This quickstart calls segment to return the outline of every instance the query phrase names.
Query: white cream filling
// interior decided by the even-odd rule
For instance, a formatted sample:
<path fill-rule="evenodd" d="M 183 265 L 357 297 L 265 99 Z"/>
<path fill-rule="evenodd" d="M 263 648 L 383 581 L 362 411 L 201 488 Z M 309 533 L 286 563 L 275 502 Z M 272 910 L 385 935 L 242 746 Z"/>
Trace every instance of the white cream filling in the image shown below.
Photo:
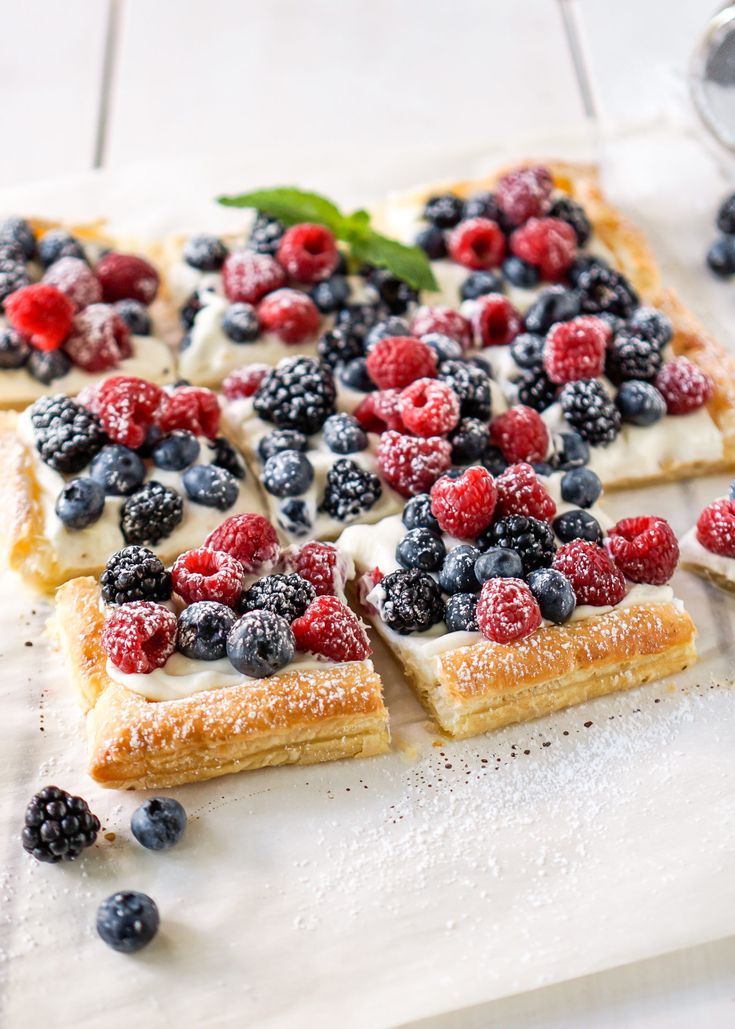
<path fill-rule="evenodd" d="M 705 548 L 699 541 L 696 534 L 696 526 L 694 526 L 682 537 L 679 544 L 681 560 L 683 562 L 702 567 L 730 581 L 735 582 L 735 558 L 713 553 Z"/>

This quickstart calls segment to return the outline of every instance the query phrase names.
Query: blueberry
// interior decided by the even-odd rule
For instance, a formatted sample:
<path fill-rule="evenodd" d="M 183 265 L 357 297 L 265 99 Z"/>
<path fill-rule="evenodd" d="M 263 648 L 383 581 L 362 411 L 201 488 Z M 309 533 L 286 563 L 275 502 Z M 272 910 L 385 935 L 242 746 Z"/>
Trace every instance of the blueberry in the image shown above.
<path fill-rule="evenodd" d="M 103 487 L 92 478 L 85 477 L 71 480 L 64 486 L 57 499 L 55 507 L 56 514 L 64 525 L 68 528 L 78 530 L 85 528 L 98 520 L 103 512 L 105 500 L 105 492 Z"/>
<path fill-rule="evenodd" d="M 492 547 L 479 556 L 475 564 L 475 574 L 480 585 L 492 578 L 523 578 L 523 566 L 521 556 L 513 549 L 502 547 Z"/>
<path fill-rule="evenodd" d="M 561 624 L 570 618 L 576 606 L 576 598 L 570 582 L 562 573 L 553 569 L 543 568 L 532 571 L 528 576 L 527 582 L 539 605 L 543 618 L 556 624 Z"/>
<path fill-rule="evenodd" d="M 480 217 L 491 220 L 498 221 L 500 217 L 500 212 L 494 194 L 490 192 L 484 191 L 473 195 L 465 201 L 463 217 L 465 219 Z"/>
<path fill-rule="evenodd" d="M 187 818 L 184 807 L 172 797 L 155 797 L 147 800 L 134 811 L 131 820 L 131 831 L 138 842 L 148 850 L 163 850 L 171 848 L 179 842 L 183 836 L 186 828 Z"/>
<path fill-rule="evenodd" d="M 621 384 L 616 397 L 616 403 L 622 417 L 623 421 L 640 426 L 650 426 L 663 417 L 666 413 L 666 403 L 664 397 L 652 383 L 632 380 Z"/>
<path fill-rule="evenodd" d="M 586 511 L 575 509 L 559 514 L 553 521 L 552 526 L 555 534 L 564 544 L 576 539 L 581 539 L 596 543 L 601 543 L 603 536 L 602 530 L 598 521 Z"/>
<path fill-rule="evenodd" d="M 416 246 L 423 250 L 427 257 L 431 260 L 438 260 L 446 257 L 447 253 L 446 243 L 442 229 L 437 226 L 430 224 L 420 230 L 416 236 L 415 241 Z"/>
<path fill-rule="evenodd" d="M 409 325 L 404 319 L 397 316 L 391 316 L 383 320 L 377 322 L 370 328 L 365 337 L 365 347 L 368 352 L 376 343 L 385 338 L 410 335 Z"/>
<path fill-rule="evenodd" d="M 278 506 L 278 525 L 293 536 L 301 537 L 306 535 L 311 531 L 313 524 L 308 505 L 304 500 L 296 499 L 288 499 Z"/>
<path fill-rule="evenodd" d="M 86 260 L 86 255 L 80 242 L 63 229 L 52 229 L 43 234 L 38 243 L 38 255 L 45 269 L 63 257 L 70 256 Z"/>
<path fill-rule="evenodd" d="M 0 369 L 13 369 L 21 367 L 29 360 L 31 349 L 11 327 L 2 327 L 0 331 Z"/>
<path fill-rule="evenodd" d="M 478 599 L 477 595 L 473 593 L 456 593 L 448 598 L 445 611 L 445 621 L 448 632 L 468 631 L 475 632 L 479 631 L 476 615 L 476 611 Z"/>
<path fill-rule="evenodd" d="M 106 494 L 117 496 L 129 496 L 143 483 L 145 476 L 145 466 L 137 453 L 129 448 L 118 444 L 110 444 L 102 448 L 92 460 L 89 469 L 89 475 L 102 486 Z"/>
<path fill-rule="evenodd" d="M 440 367 L 444 361 L 451 360 L 461 360 L 463 356 L 463 351 L 461 345 L 455 340 L 447 336 L 440 333 L 428 333 L 421 337 L 421 341 L 425 343 L 433 349 L 437 356 L 437 363 Z"/>
<path fill-rule="evenodd" d="M 216 236 L 208 234 L 199 234 L 189 237 L 186 242 L 183 251 L 183 257 L 186 263 L 201 271 L 218 271 L 222 266 L 228 254 L 228 250 L 222 240 Z"/>
<path fill-rule="evenodd" d="M 364 392 L 374 391 L 376 387 L 369 375 L 365 357 L 356 357 L 345 364 L 339 369 L 338 374 L 340 381 L 347 387 Z"/>
<path fill-rule="evenodd" d="M 335 274 L 329 278 L 316 284 L 311 291 L 311 297 L 318 309 L 324 314 L 332 313 L 347 303 L 350 297 L 351 289 L 347 278 L 343 275 Z"/>
<path fill-rule="evenodd" d="M 577 432 L 567 431 L 558 434 L 555 440 L 555 447 L 553 459 L 554 466 L 561 470 L 565 470 L 586 465 L 589 460 L 589 444 Z"/>
<path fill-rule="evenodd" d="M 580 314 L 580 298 L 577 292 L 566 288 L 560 285 L 554 285 L 544 289 L 527 310 L 524 319 L 524 323 L 526 331 L 544 336 L 554 323 L 571 320 Z"/>
<path fill-rule="evenodd" d="M 34 257 L 36 250 L 36 241 L 31 227 L 27 221 L 20 217 L 8 217 L 0 223 L 0 245 L 11 243 L 19 248 L 25 260 L 30 260 Z"/>
<path fill-rule="evenodd" d="M 440 228 L 445 229 L 454 227 L 464 217 L 464 204 L 460 197 L 450 193 L 430 197 L 423 210 L 423 216 L 426 221 Z"/>
<path fill-rule="evenodd" d="M 260 439 L 257 448 L 258 456 L 263 464 L 270 458 L 285 451 L 293 450 L 302 452 L 306 451 L 308 444 L 306 436 L 298 430 L 288 429 L 275 430 Z"/>
<path fill-rule="evenodd" d="M 189 499 L 196 503 L 223 511 L 231 507 L 237 500 L 239 493 L 238 481 L 227 471 L 214 465 L 194 465 L 186 470 L 181 478 Z"/>
<path fill-rule="evenodd" d="M 34 379 L 46 385 L 66 375 L 72 367 L 72 363 L 69 357 L 60 349 L 46 352 L 32 349 L 26 366 L 28 371 Z"/>
<path fill-rule="evenodd" d="M 450 435 L 449 440 L 452 446 L 452 461 L 459 464 L 475 463 L 482 457 L 488 445 L 488 425 L 478 418 L 466 417 L 461 419 L 457 426 Z"/>
<path fill-rule="evenodd" d="M 221 659 L 226 656 L 226 642 L 228 633 L 235 621 L 235 614 L 231 609 L 223 604 L 211 601 L 200 601 L 192 604 L 184 609 L 179 617 L 176 644 L 178 650 L 188 658 L 205 661 Z"/>
<path fill-rule="evenodd" d="M 151 455 L 154 463 L 157 467 L 165 470 L 180 471 L 194 464 L 200 453 L 200 443 L 194 434 L 186 430 L 175 430 L 169 434 L 163 437 L 152 447 Z"/>
<path fill-rule="evenodd" d="M 107 898 L 98 908 L 96 922 L 97 932 L 105 943 L 117 952 L 128 953 L 137 952 L 151 942 L 159 928 L 159 913 L 155 902 L 145 894 L 133 891 L 120 891 Z"/>
<path fill-rule="evenodd" d="M 468 544 L 462 544 L 449 551 L 439 574 L 438 581 L 443 591 L 449 594 L 464 593 L 472 593 L 479 590 L 480 584 L 476 576 L 475 566 L 480 554 L 477 548 Z"/>
<path fill-rule="evenodd" d="M 323 426 L 324 440 L 331 451 L 341 455 L 359 452 L 365 450 L 369 444 L 367 434 L 354 416 L 342 412 L 328 417 Z"/>
<path fill-rule="evenodd" d="M 254 678 L 262 678 L 272 675 L 289 664 L 295 654 L 295 642 L 293 632 L 287 620 L 269 610 L 255 610 L 245 614 L 236 621 L 227 638 L 227 656 L 237 671 Z"/>
<path fill-rule="evenodd" d="M 435 572 L 441 568 L 446 552 L 442 538 L 426 528 L 415 528 L 408 531 L 398 544 L 395 553 L 396 560 L 404 568 L 415 568 L 428 572 Z"/>
<path fill-rule="evenodd" d="M 232 342 L 239 344 L 252 342 L 256 340 L 260 331 L 260 324 L 254 307 L 248 303 L 237 302 L 232 304 L 226 309 L 222 323 L 222 327 L 225 334 Z"/>
<path fill-rule="evenodd" d="M 314 475 L 314 469 L 307 456 L 300 451 L 292 450 L 286 450 L 271 457 L 266 461 L 263 472 L 263 483 L 266 490 L 273 495 L 279 497 L 297 496 L 307 491 L 313 481 Z"/>
<path fill-rule="evenodd" d="M 535 372 L 541 369 L 543 365 L 543 352 L 545 340 L 543 336 L 533 333 L 525 332 L 518 335 L 510 345 L 510 352 L 516 364 L 522 369 Z"/>
<path fill-rule="evenodd" d="M 735 237 L 721 236 L 711 246 L 707 252 L 706 261 L 710 269 L 717 275 L 724 278 L 731 276 L 735 271 Z"/>
<path fill-rule="evenodd" d="M 668 317 L 653 307 L 643 306 L 636 309 L 627 324 L 630 331 L 637 336 L 655 343 L 662 349 L 671 342 L 673 335 L 673 327 Z"/>
<path fill-rule="evenodd" d="M 431 512 L 431 501 L 428 493 L 414 495 L 406 503 L 402 516 L 403 523 L 408 529 L 425 528 L 437 534 L 441 532 L 437 521 Z"/>
<path fill-rule="evenodd" d="M 509 256 L 502 262 L 502 271 L 505 278 L 512 286 L 522 289 L 532 289 L 536 287 L 539 281 L 540 275 L 539 270 L 531 264 L 521 258 L 514 256 Z"/>
<path fill-rule="evenodd" d="M 115 309 L 132 334 L 139 336 L 150 336 L 152 331 L 152 320 L 144 305 L 134 299 L 123 299 L 114 304 Z"/>
<path fill-rule="evenodd" d="M 548 477 L 554 473 L 554 468 L 548 461 L 540 461 L 538 462 L 532 462 L 532 466 L 537 475 Z"/>
<path fill-rule="evenodd" d="M 503 281 L 501 276 L 497 272 L 487 271 L 475 271 L 468 275 L 461 287 L 460 291 L 460 295 L 463 300 L 472 299 L 491 293 L 499 293 L 503 292 Z"/>
<path fill-rule="evenodd" d="M 589 508 L 598 500 L 602 490 L 602 486 L 599 478 L 595 472 L 585 467 L 575 467 L 563 473 L 561 480 L 561 496 L 564 501 L 580 508 Z"/>
<path fill-rule="evenodd" d="M 483 453 L 481 461 L 483 466 L 494 476 L 500 475 L 508 467 L 508 463 L 503 456 L 501 451 L 496 447 L 492 445 L 488 445 Z"/>

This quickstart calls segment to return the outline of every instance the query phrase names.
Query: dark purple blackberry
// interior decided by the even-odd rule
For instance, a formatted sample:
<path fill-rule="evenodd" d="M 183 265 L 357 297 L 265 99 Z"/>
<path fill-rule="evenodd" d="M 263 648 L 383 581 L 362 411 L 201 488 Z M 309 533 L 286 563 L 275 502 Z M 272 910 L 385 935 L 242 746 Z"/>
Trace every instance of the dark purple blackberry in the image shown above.
<path fill-rule="evenodd" d="M 246 476 L 245 464 L 238 452 L 227 438 L 220 436 L 206 444 L 213 455 L 211 461 L 213 465 L 224 469 L 239 480 L 244 480 Z"/>
<path fill-rule="evenodd" d="M 253 225 L 247 245 L 248 249 L 264 254 L 275 255 L 278 249 L 285 230 L 284 226 L 278 219 L 270 217 L 263 213 L 259 212 Z"/>
<path fill-rule="evenodd" d="M 486 551 L 489 547 L 500 547 L 513 550 L 520 555 L 525 575 L 538 568 L 551 566 L 556 550 L 554 532 L 549 524 L 532 517 L 517 515 L 511 515 L 494 523 L 477 541 L 479 548 Z"/>
<path fill-rule="evenodd" d="M 188 238 L 184 246 L 183 255 L 185 262 L 196 269 L 207 272 L 218 271 L 222 266 L 228 254 L 228 249 L 219 237 L 208 234 L 198 234 Z"/>
<path fill-rule="evenodd" d="M 121 530 L 127 544 L 156 544 L 170 535 L 183 520 L 183 499 L 176 491 L 151 479 L 126 500 L 121 509 Z"/>
<path fill-rule="evenodd" d="M 336 390 L 331 369 L 316 358 L 300 356 L 286 360 L 267 374 L 253 397 L 253 408 L 259 416 L 281 428 L 296 429 L 310 436 L 320 430 L 327 417 L 336 411 Z"/>
<path fill-rule="evenodd" d="M 524 324 L 526 332 L 542 336 L 546 334 L 553 324 L 574 319 L 580 312 L 580 298 L 577 292 L 559 284 L 546 287 L 541 291 L 526 311 L 524 317 Z"/>
<path fill-rule="evenodd" d="M 579 247 L 583 247 L 589 241 L 592 231 L 590 222 L 582 206 L 575 201 L 568 197 L 559 197 L 553 204 L 549 212 L 549 217 L 553 217 L 564 221 L 574 229 Z"/>
<path fill-rule="evenodd" d="M 465 219 L 480 217 L 495 221 L 499 221 L 501 217 L 500 211 L 493 193 L 489 192 L 481 192 L 473 195 L 466 200 L 464 204 L 463 217 Z"/>
<path fill-rule="evenodd" d="M 0 369 L 12 369 L 21 367 L 28 361 L 31 351 L 29 346 L 10 326 L 0 328 Z"/>
<path fill-rule="evenodd" d="M 71 256 L 83 260 L 87 260 L 83 247 L 80 241 L 63 229 L 51 229 L 41 236 L 37 246 L 38 255 L 45 269 L 63 257 Z"/>
<path fill-rule="evenodd" d="M 345 458 L 335 462 L 329 470 L 320 509 L 339 521 L 347 522 L 353 520 L 366 511 L 370 510 L 380 498 L 382 493 L 382 485 L 378 477 L 360 467 L 356 462 Z"/>
<path fill-rule="evenodd" d="M 317 352 L 324 362 L 333 368 L 364 355 L 364 345 L 362 340 L 354 336 L 345 328 L 332 328 L 321 335 L 317 345 Z"/>
<path fill-rule="evenodd" d="M 402 315 L 418 300 L 418 292 L 407 283 L 390 272 L 383 269 L 378 269 L 369 276 L 369 282 L 376 290 L 381 300 L 391 315 Z"/>
<path fill-rule="evenodd" d="M 303 615 L 309 605 L 316 598 L 316 591 L 313 585 L 297 573 L 268 575 L 258 580 L 242 595 L 240 606 L 241 611 L 267 610 L 285 619 L 290 623 Z"/>
<path fill-rule="evenodd" d="M 653 307 L 647 306 L 642 306 L 635 311 L 629 320 L 627 327 L 637 337 L 648 340 L 655 343 L 662 349 L 671 342 L 673 335 L 673 327 L 668 317 Z"/>
<path fill-rule="evenodd" d="M 158 601 L 163 602 L 169 600 L 172 594 L 171 576 L 157 556 L 149 550 L 140 546 L 129 546 L 117 552 L 109 559 L 100 579 L 102 597 L 105 602 L 111 604 L 122 604 L 137 601 Z"/>
<path fill-rule="evenodd" d="M 462 418 L 449 437 L 452 448 L 452 462 L 456 464 L 463 464 L 474 463 L 480 459 L 484 453 L 488 443 L 488 424 L 476 418 Z"/>
<path fill-rule="evenodd" d="M 38 861 L 51 863 L 74 860 L 88 847 L 95 843 L 100 826 L 99 819 L 90 811 L 86 801 L 54 786 L 48 786 L 34 795 L 27 807 L 22 835 L 23 848 Z"/>
<path fill-rule="evenodd" d="M 615 385 L 628 380 L 653 381 L 662 366 L 663 358 L 659 346 L 654 342 L 641 338 L 626 331 L 622 331 L 616 335 L 606 352 L 606 361 L 605 370 L 608 377 Z"/>
<path fill-rule="evenodd" d="M 0 303 L 13 292 L 29 284 L 30 280 L 23 260 L 22 253 L 18 248 L 12 245 L 0 247 Z"/>
<path fill-rule="evenodd" d="M 25 219 L 15 216 L 4 219 L 0 225 L 0 246 L 13 245 L 19 248 L 25 260 L 32 260 L 36 251 L 36 240 L 31 226 Z"/>
<path fill-rule="evenodd" d="M 625 318 L 630 317 L 639 305 L 639 299 L 633 287 L 622 274 L 613 269 L 604 267 L 598 264 L 589 267 L 579 275 L 576 286 L 580 296 L 582 312 L 596 314 L 607 312 Z"/>
<path fill-rule="evenodd" d="M 494 476 L 499 476 L 509 466 L 500 449 L 492 445 L 488 445 L 483 454 L 481 460 L 482 465 Z"/>
<path fill-rule="evenodd" d="M 36 448 L 42 460 L 53 469 L 63 474 L 75 474 L 85 467 L 107 441 L 98 417 L 74 400 L 63 393 L 39 398 L 29 410 L 34 433 Z"/>
<path fill-rule="evenodd" d="M 381 611 L 382 618 L 388 627 L 402 635 L 425 631 L 444 620 L 445 604 L 439 587 L 430 574 L 415 569 L 395 571 L 384 577 L 380 584 L 384 593 Z"/>
<path fill-rule="evenodd" d="M 464 216 L 464 203 L 460 197 L 450 193 L 431 196 L 426 203 L 423 212 L 423 219 L 442 229 L 448 229 L 457 225 Z"/>
<path fill-rule="evenodd" d="M 517 397 L 518 403 L 528 406 L 539 412 L 546 410 L 556 399 L 558 386 L 551 382 L 543 371 L 534 375 L 530 374 L 517 380 Z"/>
<path fill-rule="evenodd" d="M 602 258 L 586 253 L 581 253 L 574 261 L 570 267 L 568 273 L 568 277 L 573 286 L 576 286 L 579 279 L 582 274 L 592 268 L 600 268 L 609 269 L 608 263 Z"/>
<path fill-rule="evenodd" d="M 621 428 L 621 415 L 600 381 L 595 379 L 584 379 L 570 383 L 563 387 L 559 399 L 567 422 L 591 445 L 606 446 L 615 440 Z"/>
<path fill-rule="evenodd" d="M 462 417 L 471 417 L 486 421 L 490 419 L 492 411 L 491 379 L 479 366 L 455 360 L 444 361 L 439 370 L 438 378 L 448 384 L 455 392 L 460 400 L 460 412 Z"/>

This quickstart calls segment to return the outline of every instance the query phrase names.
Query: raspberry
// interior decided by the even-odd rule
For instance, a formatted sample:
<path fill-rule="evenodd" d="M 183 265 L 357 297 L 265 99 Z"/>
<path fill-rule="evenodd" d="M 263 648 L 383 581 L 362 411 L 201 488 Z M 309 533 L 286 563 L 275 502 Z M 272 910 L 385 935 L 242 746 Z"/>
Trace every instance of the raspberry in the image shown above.
<path fill-rule="evenodd" d="M 245 397 L 252 396 L 257 390 L 270 368 L 267 364 L 254 363 L 233 371 L 223 382 L 222 387 L 224 395 L 229 402 Z"/>
<path fill-rule="evenodd" d="M 498 182 L 495 192 L 495 201 L 509 223 L 517 226 L 531 218 L 543 215 L 550 209 L 553 181 L 550 173 L 546 168 L 538 166 L 515 169 L 502 177 Z"/>
<path fill-rule="evenodd" d="M 297 649 L 321 655 L 333 661 L 363 661 L 371 655 L 371 649 L 364 626 L 358 617 L 341 600 L 333 596 L 320 596 L 313 600 L 303 615 L 292 622 L 292 630 L 295 637 Z"/>
<path fill-rule="evenodd" d="M 665 364 L 654 380 L 654 384 L 666 401 L 667 413 L 673 415 L 686 414 L 698 409 L 708 402 L 713 394 L 713 384 L 711 379 L 700 369 L 685 357 L 678 357 Z"/>
<path fill-rule="evenodd" d="M 528 462 L 537 462 L 545 459 L 549 446 L 549 432 L 539 413 L 523 405 L 517 405 L 494 418 L 490 425 L 490 443 L 498 448 L 509 463 Z"/>
<path fill-rule="evenodd" d="M 121 361 L 131 356 L 132 352 L 129 328 L 113 307 L 107 304 L 97 303 L 86 307 L 74 318 L 72 331 L 64 346 L 64 350 L 77 366 L 90 373 L 106 371 L 118 366 Z"/>
<path fill-rule="evenodd" d="M 270 255 L 247 251 L 235 251 L 226 258 L 222 268 L 222 285 L 225 295 L 230 302 L 242 302 L 255 304 L 267 294 L 286 285 L 286 275 L 280 264 Z"/>
<path fill-rule="evenodd" d="M 233 608 L 239 599 L 242 589 L 244 570 L 242 564 L 230 554 L 204 546 L 184 553 L 174 563 L 171 573 L 174 590 L 188 604 L 204 601 L 215 601 Z"/>
<path fill-rule="evenodd" d="M 85 307 L 102 301 L 102 287 L 99 280 L 86 261 L 79 258 L 68 256 L 57 261 L 48 268 L 43 277 L 43 283 L 55 286 L 71 300 L 77 312 Z"/>
<path fill-rule="evenodd" d="M 724 498 L 715 501 L 704 508 L 698 520 L 696 528 L 696 538 L 704 548 L 713 553 L 728 557 L 735 557 L 735 504 L 728 499 Z"/>
<path fill-rule="evenodd" d="M 492 522 L 497 494 L 495 483 L 489 472 L 484 467 L 471 467 L 456 478 L 443 477 L 436 481 L 431 489 L 431 512 L 444 532 L 459 539 L 476 539 Z"/>
<path fill-rule="evenodd" d="M 678 565 L 679 547 L 675 534 L 666 520 L 658 517 L 638 517 L 621 520 L 609 530 L 608 548 L 615 562 L 627 579 L 639 583 L 662 585 L 669 581 Z"/>
<path fill-rule="evenodd" d="M 291 278 L 303 283 L 314 283 L 327 278 L 335 271 L 339 262 L 339 254 L 333 234 L 322 225 L 306 223 L 302 223 L 289 228 L 282 237 L 277 253 L 277 259 Z"/>
<path fill-rule="evenodd" d="M 475 337 L 479 339 L 483 347 L 510 344 L 521 330 L 523 323 L 522 316 L 506 297 L 497 293 L 489 293 L 477 298 L 473 306 L 472 321 Z"/>
<path fill-rule="evenodd" d="M 99 417 L 105 431 L 111 440 L 134 449 L 140 447 L 144 441 L 148 431 L 154 423 L 158 409 L 164 396 L 163 392 L 158 386 L 136 377 L 115 376 L 106 380 L 97 391 L 94 408 Z"/>
<path fill-rule="evenodd" d="M 368 432 L 383 433 L 387 428 L 403 433 L 406 428 L 401 417 L 400 408 L 401 391 L 397 389 L 388 389 L 369 393 L 354 412 L 355 416 L 362 427 Z"/>
<path fill-rule="evenodd" d="M 411 321 L 411 331 L 414 336 L 421 337 L 434 333 L 438 333 L 456 341 L 466 350 L 472 345 L 472 328 L 470 323 L 461 313 L 446 305 L 424 305 L 417 309 Z"/>
<path fill-rule="evenodd" d="M 294 289 L 282 288 L 268 295 L 260 304 L 257 312 L 260 323 L 264 331 L 273 333 L 283 342 L 289 344 L 299 344 L 314 336 L 319 329 L 320 317 L 318 309 L 311 298 L 306 294 Z"/>
<path fill-rule="evenodd" d="M 481 633 L 488 640 L 502 644 L 508 644 L 526 637 L 533 633 L 541 624 L 542 618 L 539 606 L 530 588 L 523 580 L 515 578 L 491 578 L 486 581 L 481 590 L 476 609 L 476 618 Z"/>
<path fill-rule="evenodd" d="M 554 569 L 563 573 L 570 581 L 575 593 L 577 603 L 598 606 L 614 605 L 620 602 L 626 594 L 625 580 L 622 572 L 615 565 L 606 551 L 595 543 L 581 539 L 576 539 L 559 547 L 552 563 Z"/>
<path fill-rule="evenodd" d="M 508 467 L 495 481 L 497 493 L 496 517 L 503 518 L 509 515 L 522 515 L 550 522 L 556 514 L 556 504 L 548 492 L 537 477 L 531 465 L 522 462 Z"/>
<path fill-rule="evenodd" d="M 216 394 L 207 388 L 186 386 L 179 388 L 168 394 L 164 394 L 162 409 L 156 422 L 165 435 L 175 430 L 187 430 L 198 436 L 205 436 L 210 439 L 214 439 L 218 433 L 220 418 L 220 409 Z"/>
<path fill-rule="evenodd" d="M 433 349 L 426 344 L 412 337 L 403 337 L 397 336 L 383 338 L 374 345 L 367 357 L 367 369 L 370 376 L 379 389 L 403 388 L 419 378 L 436 378 L 437 358 Z"/>
<path fill-rule="evenodd" d="M 451 464 L 451 443 L 438 437 L 420 438 L 407 436 L 388 429 L 382 436 L 376 452 L 376 460 L 379 468 L 389 485 L 403 496 L 410 496 L 428 491 L 439 476 L 448 470 Z"/>
<path fill-rule="evenodd" d="M 485 270 L 497 267 L 501 264 L 505 251 L 505 237 L 501 229 L 495 221 L 481 217 L 474 217 L 461 222 L 447 235 L 447 247 L 451 258 L 456 262 L 473 270 Z"/>
<path fill-rule="evenodd" d="M 295 544 L 283 551 L 282 562 L 284 569 L 295 572 L 312 584 L 318 596 L 342 594 L 347 581 L 354 575 L 354 567 L 350 559 L 332 544 L 313 541 L 302 544 Z"/>
<path fill-rule="evenodd" d="M 108 614 L 101 635 L 101 647 L 115 667 L 125 674 L 147 674 L 164 665 L 175 649 L 177 622 L 175 614 L 162 605 L 148 601 L 138 601 L 120 606 Z"/>
<path fill-rule="evenodd" d="M 546 338 L 543 353 L 543 361 L 547 376 L 553 383 L 563 384 L 585 378 L 595 378 L 602 373 L 605 362 L 605 353 L 608 334 L 607 328 L 600 319 L 590 316 L 583 316 L 552 326 Z"/>
<path fill-rule="evenodd" d="M 258 514 L 242 514 L 229 517 L 208 535 L 203 543 L 205 547 L 226 553 L 238 560 L 247 574 L 267 572 L 272 568 L 278 557 L 280 549 L 277 535 L 274 528 L 266 518 Z"/>
<path fill-rule="evenodd" d="M 59 347 L 71 331 L 74 314 L 74 307 L 70 299 L 55 286 L 42 283 L 22 287 L 9 295 L 4 302 L 5 311 L 9 324 L 36 348 L 43 351 L 51 351 Z"/>
<path fill-rule="evenodd" d="M 577 239 L 574 229 L 567 223 L 555 218 L 531 218 L 527 223 L 513 233 L 510 242 L 512 253 L 516 256 L 539 268 L 542 277 L 548 281 L 559 281 L 564 277 L 575 259 L 577 248 Z"/>
<path fill-rule="evenodd" d="M 149 262 L 138 256 L 111 252 L 103 256 L 98 263 L 95 270 L 102 286 L 103 298 L 108 303 L 126 299 L 133 299 L 146 306 L 150 305 L 156 297 L 159 285 L 159 274 Z"/>
<path fill-rule="evenodd" d="M 434 379 L 419 379 L 401 391 L 398 407 L 403 422 L 408 430 L 416 435 L 425 437 L 444 435 L 452 430 L 458 424 L 460 413 L 459 397 L 447 383 Z"/>

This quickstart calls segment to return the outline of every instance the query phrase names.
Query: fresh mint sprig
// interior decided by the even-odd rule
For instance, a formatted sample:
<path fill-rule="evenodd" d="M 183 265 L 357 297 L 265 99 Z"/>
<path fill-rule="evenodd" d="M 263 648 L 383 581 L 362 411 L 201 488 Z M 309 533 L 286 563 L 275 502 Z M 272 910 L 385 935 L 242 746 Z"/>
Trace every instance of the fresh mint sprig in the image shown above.
<path fill-rule="evenodd" d="M 420 248 L 403 244 L 377 232 L 372 228 L 368 212 L 361 209 L 348 214 L 343 213 L 332 201 L 316 193 L 301 190 L 295 187 L 278 187 L 271 189 L 263 189 L 237 195 L 219 197 L 218 202 L 224 206 L 255 209 L 280 221 L 287 226 L 303 222 L 314 222 L 326 226 L 336 238 L 347 243 L 354 258 L 358 261 L 386 269 L 416 289 L 435 291 L 438 287 L 429 260 Z"/>

